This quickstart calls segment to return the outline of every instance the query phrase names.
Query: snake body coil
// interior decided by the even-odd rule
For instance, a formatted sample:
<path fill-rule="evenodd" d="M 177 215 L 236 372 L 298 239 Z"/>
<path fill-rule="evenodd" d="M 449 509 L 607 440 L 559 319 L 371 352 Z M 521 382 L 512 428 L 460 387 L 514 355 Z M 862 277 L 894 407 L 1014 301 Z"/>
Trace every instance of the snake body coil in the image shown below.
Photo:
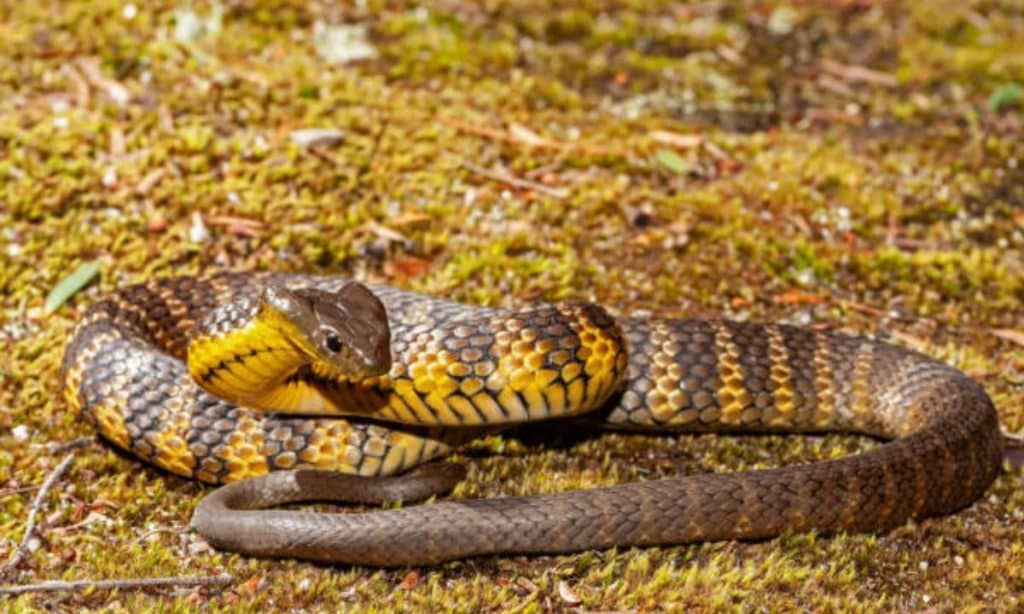
<path fill-rule="evenodd" d="M 851 336 L 784 326 L 666 318 L 612 318 L 596 304 L 542 305 L 514 312 L 468 306 L 383 286 L 372 286 L 390 325 L 390 356 L 380 352 L 372 313 L 352 323 L 342 344 L 332 322 L 346 323 L 353 314 L 334 314 L 319 297 L 356 292 L 345 279 L 281 274 L 227 274 L 206 278 L 174 278 L 128 287 L 94 304 L 78 323 L 62 362 L 66 400 L 110 441 L 146 461 L 177 474 L 213 484 L 233 482 L 201 501 L 192 524 L 216 546 L 253 554 L 383 566 L 426 564 L 486 553 L 553 553 L 625 545 L 675 544 L 706 540 L 771 537 L 787 530 L 879 531 L 915 518 L 950 513 L 973 502 L 996 477 L 1002 458 L 1002 439 L 992 402 L 977 384 L 957 370 L 915 352 Z M 459 473 L 449 465 L 429 465 L 398 475 L 445 454 L 486 427 L 593 412 L 612 427 L 648 430 L 775 432 L 858 432 L 890 440 L 863 454 L 824 462 L 759 471 L 691 476 L 540 496 L 454 501 L 378 512 L 345 514 L 249 510 L 289 501 L 339 499 L 369 502 L 418 499 L 451 487 Z M 266 308 L 277 290 L 304 305 L 299 316 L 282 318 Z M 300 342 L 287 335 L 296 322 L 309 329 Z M 362 373 L 348 375 L 337 365 L 361 365 Z M 231 401 L 273 409 L 276 413 L 241 407 Z M 250 373 L 271 374 L 271 385 Z"/>

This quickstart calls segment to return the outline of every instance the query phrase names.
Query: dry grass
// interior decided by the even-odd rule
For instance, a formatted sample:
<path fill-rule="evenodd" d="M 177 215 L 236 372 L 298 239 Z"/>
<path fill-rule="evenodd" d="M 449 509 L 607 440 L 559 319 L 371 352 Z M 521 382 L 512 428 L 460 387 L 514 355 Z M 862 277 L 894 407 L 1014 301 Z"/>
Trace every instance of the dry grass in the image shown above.
<path fill-rule="evenodd" d="M 486 304 L 592 297 L 622 312 L 638 309 L 826 324 L 871 333 L 881 330 L 957 365 L 986 385 L 1008 431 L 1024 429 L 1024 348 L 990 330 L 1024 330 L 1021 313 L 1024 212 L 1024 131 L 1012 84 L 1024 82 L 1024 16 L 1014 2 L 699 3 L 593 3 L 567 8 L 452 2 L 427 10 L 390 3 L 361 9 L 294 1 L 277 8 L 254 1 L 233 0 L 216 9 L 206 5 L 100 2 L 75 4 L 7 3 L 0 14 L 0 234 L 3 244 L 0 386 L 0 554 L 9 554 L 20 540 L 32 491 L 59 460 L 48 445 L 89 434 L 60 404 L 57 365 L 69 327 L 88 300 L 120 284 L 160 275 L 226 268 L 331 271 Z M 23 596 L 4 604 L 11 609 L 188 611 L 200 606 L 221 610 L 561 610 L 578 596 L 584 609 L 667 610 L 1016 610 L 1024 592 L 1024 473 L 1010 469 L 971 509 L 882 535 L 791 535 L 760 543 L 723 543 L 554 557 L 481 558 L 432 569 L 380 571 L 254 560 L 209 552 L 185 528 L 202 490 L 96 446 L 78 450 L 74 466 L 43 507 L 42 542 L 9 581 L 230 573 L 239 581 L 221 593 L 195 589 Z M 846 454 L 870 444 L 853 437 L 650 437 L 609 435 L 578 440 L 527 432 L 491 440 L 472 456 L 463 496 L 549 491 L 692 471 L 725 471 Z M 315 23 L 365 23 L 378 57 L 349 65 L 328 64 L 316 51 Z M 41 310 L 46 293 L 83 261 L 100 261 L 101 279 L 51 316 Z M 340 128 L 344 141 L 310 151 L 290 141 L 294 129 Z M 545 186 L 509 185 L 466 169 L 467 163 Z M 206 235 L 195 229 L 195 214 L 205 216 Z"/>

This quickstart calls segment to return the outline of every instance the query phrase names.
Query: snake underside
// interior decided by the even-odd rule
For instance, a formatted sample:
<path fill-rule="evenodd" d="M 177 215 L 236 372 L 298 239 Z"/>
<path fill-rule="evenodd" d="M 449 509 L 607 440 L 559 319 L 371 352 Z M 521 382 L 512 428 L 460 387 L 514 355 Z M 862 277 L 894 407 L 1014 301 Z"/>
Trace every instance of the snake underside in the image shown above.
<path fill-rule="evenodd" d="M 230 337 L 253 313 L 266 284 L 334 291 L 350 282 L 339 278 L 292 275 L 225 274 L 206 278 L 173 278 L 125 288 L 91 306 L 69 341 L 63 364 L 66 400 L 115 445 L 165 470 L 212 484 L 233 482 L 201 501 L 192 524 L 216 546 L 257 555 L 388 566 L 426 564 L 487 553 L 554 553 L 626 545 L 652 545 L 773 536 L 788 530 L 882 531 L 911 519 L 953 512 L 973 502 L 995 478 L 1002 459 L 1002 439 L 993 405 L 980 386 L 959 371 L 916 352 L 847 335 L 778 325 L 663 318 L 613 318 L 597 305 L 539 306 L 513 312 L 473 307 L 383 286 L 370 286 L 385 306 L 391 330 L 392 371 L 378 378 L 354 382 L 309 370 L 291 376 L 273 393 L 277 409 L 314 405 L 322 417 L 275 413 L 240 407 L 197 386 L 184 362 L 190 345 L 217 332 L 217 350 L 230 346 L 231 359 L 211 358 L 202 365 L 209 385 L 253 387 L 241 365 L 266 366 L 286 351 L 254 335 Z M 674 431 L 858 432 L 889 440 L 863 454 L 823 462 L 758 471 L 690 476 L 540 496 L 451 501 L 377 512 L 336 514 L 248 509 L 301 500 L 343 499 L 367 502 L 420 499 L 449 488 L 459 475 L 450 465 L 427 465 L 484 428 L 590 412 L 613 428 Z"/>

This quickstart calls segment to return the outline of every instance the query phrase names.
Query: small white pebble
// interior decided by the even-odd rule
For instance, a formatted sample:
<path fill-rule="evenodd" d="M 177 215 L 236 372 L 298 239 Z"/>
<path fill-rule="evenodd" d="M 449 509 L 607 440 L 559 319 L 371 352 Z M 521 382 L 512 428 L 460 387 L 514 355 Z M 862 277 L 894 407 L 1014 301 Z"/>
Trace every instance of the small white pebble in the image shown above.
<path fill-rule="evenodd" d="M 12 428 L 11 432 L 14 438 L 19 442 L 24 442 L 28 440 L 30 435 L 30 432 L 28 427 L 24 425 L 18 425 Z"/>
<path fill-rule="evenodd" d="M 199 212 L 194 212 L 192 216 L 191 223 L 189 230 L 189 238 L 194 243 L 203 243 L 209 239 L 209 232 Z"/>
<path fill-rule="evenodd" d="M 232 204 L 238 205 L 242 202 L 241 198 L 236 192 L 232 191 L 227 194 L 227 200 Z"/>
<path fill-rule="evenodd" d="M 963 565 L 965 561 L 963 557 L 959 555 L 955 555 L 953 558 L 954 564 L 958 566 L 962 566 Z"/>
<path fill-rule="evenodd" d="M 919 564 L 919 569 L 922 571 L 927 571 L 929 567 L 929 563 L 926 561 L 921 561 Z"/>
<path fill-rule="evenodd" d="M 8 255 L 12 258 L 18 257 L 22 253 L 23 249 L 22 245 L 15 243 L 9 243 L 7 250 Z"/>
<path fill-rule="evenodd" d="M 206 541 L 196 537 L 191 540 L 186 549 L 190 555 L 194 556 L 213 553 L 214 551 L 212 547 Z"/>
<path fill-rule="evenodd" d="M 802 310 L 796 312 L 792 315 L 791 320 L 794 325 L 805 327 L 810 325 L 813 320 L 813 313 L 809 310 Z"/>
<path fill-rule="evenodd" d="M 814 270 L 810 268 L 802 268 L 794 276 L 798 283 L 805 286 L 810 286 L 816 284 L 816 276 Z"/>
<path fill-rule="evenodd" d="M 377 50 L 368 39 L 366 26 L 357 24 L 329 25 L 321 21 L 316 21 L 313 26 L 313 40 L 318 53 L 325 61 L 340 64 L 377 57 Z"/>
<path fill-rule="evenodd" d="M 309 578 L 304 578 L 298 586 L 298 590 L 303 592 L 308 591 L 311 585 L 311 582 Z"/>
<path fill-rule="evenodd" d="M 118 178 L 116 170 L 112 167 L 109 167 L 104 173 L 101 180 L 103 186 L 109 188 L 113 187 L 117 184 Z"/>
<path fill-rule="evenodd" d="M 125 5 L 122 9 L 122 15 L 124 19 L 129 20 L 133 19 L 137 14 L 138 11 L 136 6 L 130 3 Z"/>
<path fill-rule="evenodd" d="M 923 603 L 928 604 L 930 601 L 930 597 L 928 594 L 924 594 L 923 593 L 922 598 Z"/>
<path fill-rule="evenodd" d="M 430 17 L 428 9 L 424 7 L 419 7 L 414 9 L 408 13 L 411 18 L 416 21 L 422 23 L 426 23 Z"/>
<path fill-rule="evenodd" d="M 789 34 L 794 28 L 799 20 L 799 16 L 795 9 L 787 6 L 774 9 L 770 15 L 767 23 L 767 27 L 770 32 L 778 36 L 783 36 Z"/>
<path fill-rule="evenodd" d="M 291 141 L 302 147 L 335 147 L 344 142 L 345 137 L 345 133 L 341 130 L 330 128 L 307 128 L 292 131 L 290 134 Z"/>

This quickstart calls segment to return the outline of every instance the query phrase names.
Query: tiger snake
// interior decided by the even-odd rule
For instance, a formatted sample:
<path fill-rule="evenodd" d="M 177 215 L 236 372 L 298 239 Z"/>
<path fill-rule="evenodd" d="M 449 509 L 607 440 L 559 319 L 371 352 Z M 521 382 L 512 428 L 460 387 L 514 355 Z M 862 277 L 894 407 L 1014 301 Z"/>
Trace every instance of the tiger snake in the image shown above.
<path fill-rule="evenodd" d="M 884 531 L 912 519 L 952 513 L 978 498 L 1000 471 L 1003 443 L 994 406 L 981 387 L 958 370 L 914 351 L 854 336 L 782 325 L 652 317 L 613 317 L 596 303 L 538 304 L 511 311 L 471 306 L 382 285 L 363 285 L 340 277 L 274 273 L 225 273 L 204 277 L 175 277 L 128 286 L 92 304 L 80 318 L 66 348 L 62 368 L 65 401 L 115 446 L 170 473 L 222 486 L 199 502 L 191 525 L 216 547 L 256 555 L 377 566 L 423 565 L 493 553 L 561 553 L 592 549 L 772 537 L 787 531 Z M 446 492 L 463 476 L 459 465 L 433 462 L 480 433 L 521 422 L 588 415 L 614 429 L 684 432 L 855 432 L 886 440 L 866 452 L 831 460 L 763 470 L 669 478 L 535 496 L 454 500 L 357 514 L 262 509 L 296 501 L 407 502 Z"/>

